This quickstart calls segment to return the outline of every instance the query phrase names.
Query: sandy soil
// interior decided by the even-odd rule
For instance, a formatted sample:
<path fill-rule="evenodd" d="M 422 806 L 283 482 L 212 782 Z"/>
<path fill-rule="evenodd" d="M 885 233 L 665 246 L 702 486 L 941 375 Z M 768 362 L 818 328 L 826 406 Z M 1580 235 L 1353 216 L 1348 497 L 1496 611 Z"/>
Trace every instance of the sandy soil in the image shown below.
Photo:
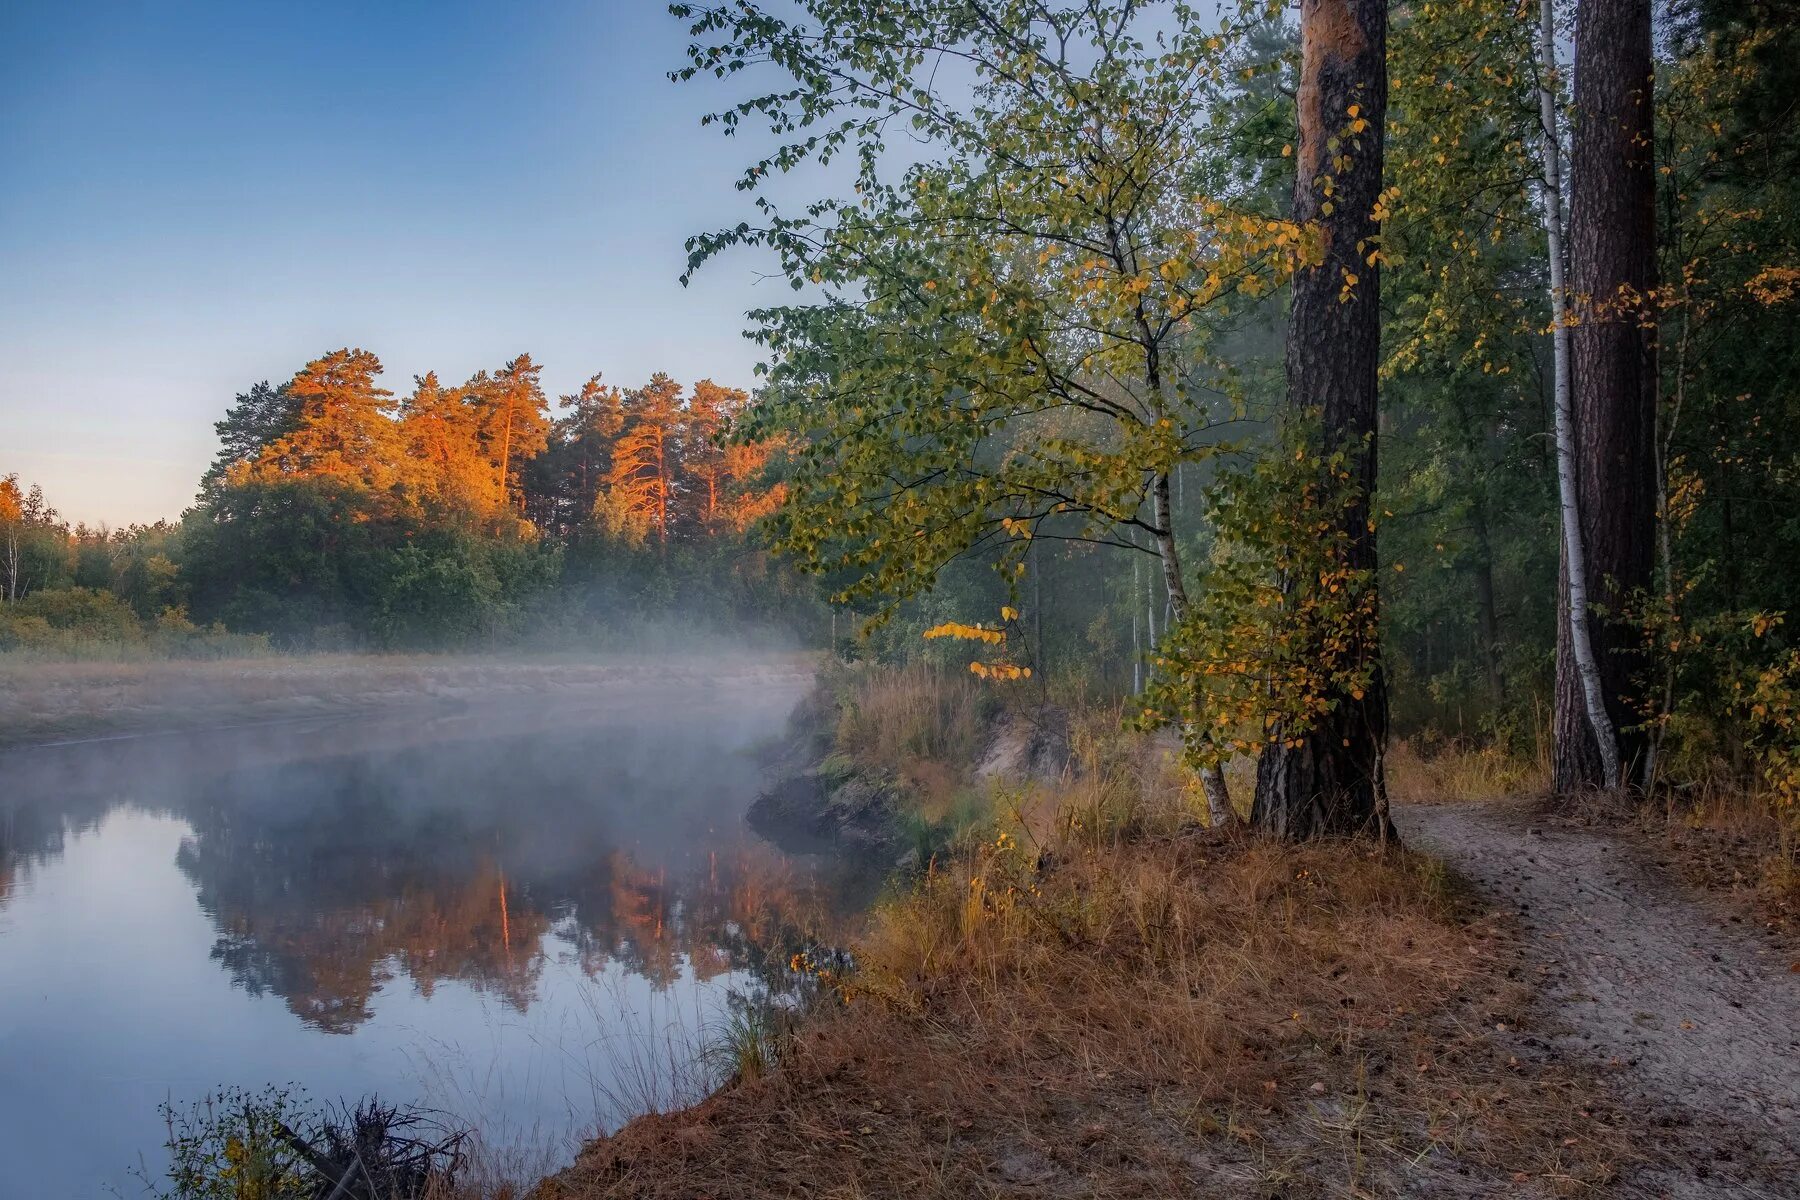
<path fill-rule="evenodd" d="M 678 682 L 732 684 L 809 678 L 814 670 L 810 655 L 765 653 L 504 659 L 475 657 L 374 656 L 343 655 L 130 663 L 8 663 L 0 659 L 0 749 L 173 731 L 220 728 L 366 711 L 390 713 L 403 708 L 455 708 L 485 701 L 594 694 L 628 685 Z"/>
<path fill-rule="evenodd" d="M 1781 1198 L 1800 1195 L 1800 965 L 1790 942 L 1727 906 L 1689 892 L 1628 841 L 1535 818 L 1526 804 L 1510 803 L 1400 807 L 1395 820 L 1413 847 L 1440 857 L 1496 903 L 1514 908 L 1540 990 L 1532 1024 L 1554 1056 L 1592 1067 L 1608 1087 L 1641 1157 L 1621 1178 L 1618 1194 L 1631 1196 Z"/>

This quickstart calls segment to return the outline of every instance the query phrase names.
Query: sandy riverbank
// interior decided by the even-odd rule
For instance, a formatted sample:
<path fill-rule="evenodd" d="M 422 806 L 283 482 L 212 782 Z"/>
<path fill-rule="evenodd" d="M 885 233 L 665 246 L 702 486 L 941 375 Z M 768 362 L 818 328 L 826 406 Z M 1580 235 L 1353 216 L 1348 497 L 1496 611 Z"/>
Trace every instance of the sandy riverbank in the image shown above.
<path fill-rule="evenodd" d="M 249 724 L 364 710 L 389 712 L 409 705 L 428 706 L 513 698 L 592 694 L 631 684 L 689 681 L 741 684 L 799 680 L 812 674 L 814 659 L 805 653 L 697 653 L 690 656 L 646 655 L 495 657 L 467 656 L 278 656 L 210 661 L 104 662 L 9 662 L 0 656 L 0 749 L 67 741 Z"/>

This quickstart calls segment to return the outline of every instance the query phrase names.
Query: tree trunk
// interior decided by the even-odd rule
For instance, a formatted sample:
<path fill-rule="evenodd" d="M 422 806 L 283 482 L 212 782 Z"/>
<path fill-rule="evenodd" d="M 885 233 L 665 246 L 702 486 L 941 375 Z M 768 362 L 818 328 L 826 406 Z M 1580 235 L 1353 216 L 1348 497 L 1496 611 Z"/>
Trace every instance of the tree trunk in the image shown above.
<path fill-rule="evenodd" d="M 670 484 L 666 449 L 666 431 L 658 428 L 655 446 L 655 468 L 657 477 L 656 521 L 660 551 L 666 555 L 668 536 L 668 500 Z"/>
<path fill-rule="evenodd" d="M 1152 491 L 1154 520 L 1160 532 L 1157 537 L 1158 554 L 1163 568 L 1167 606 L 1175 623 L 1183 620 L 1189 611 L 1190 602 L 1181 573 L 1177 546 L 1175 540 L 1169 476 L 1163 473 L 1154 481 Z M 1202 787 L 1209 807 L 1209 826 L 1219 828 L 1237 823 L 1236 813 L 1230 803 L 1229 788 L 1221 766 L 1215 764 L 1201 769 Z"/>
<path fill-rule="evenodd" d="M 1131 614 L 1132 647 L 1133 661 L 1132 692 L 1134 696 L 1141 693 L 1143 684 L 1143 670 L 1144 654 L 1139 635 L 1139 618 L 1137 604 L 1137 591 L 1139 583 L 1139 563 L 1133 554 L 1133 576 L 1128 607 Z"/>
<path fill-rule="evenodd" d="M 510 396 L 507 402 L 506 417 L 504 425 L 503 442 L 500 459 L 498 489 L 499 505 L 503 508 L 507 505 L 509 498 L 508 479 L 510 472 L 511 439 L 514 409 Z"/>
<path fill-rule="evenodd" d="M 1564 546 L 1563 603 L 1575 608 L 1568 587 L 1584 564 L 1589 601 L 1604 613 L 1582 605 L 1606 718 L 1618 733 L 1617 779 L 1631 780 L 1644 751 L 1641 708 L 1642 636 L 1621 618 L 1634 593 L 1654 585 L 1656 341 L 1651 294 L 1656 285 L 1655 182 L 1653 156 L 1651 6 L 1648 0 L 1582 0 L 1577 20 L 1570 241 L 1571 291 L 1577 306 L 1571 337 L 1572 411 L 1580 538 L 1586 564 L 1572 563 Z M 1608 756 L 1597 740 L 1584 695 L 1578 640 L 1559 630 L 1553 783 L 1559 793 L 1608 783 Z"/>
<path fill-rule="evenodd" d="M 1540 119 L 1543 136 L 1543 213 L 1546 232 L 1553 355 L 1553 422 L 1556 453 L 1560 528 L 1558 653 L 1572 662 L 1579 688 L 1581 711 L 1589 731 L 1588 753 L 1598 765 L 1599 783 L 1616 789 L 1619 779 L 1618 745 L 1592 640 L 1589 598 L 1589 572 L 1585 549 L 1571 374 L 1571 334 L 1563 243 L 1561 144 L 1557 115 L 1555 30 L 1553 0 L 1541 0 L 1538 38 Z"/>
<path fill-rule="evenodd" d="M 1323 261 L 1296 273 L 1285 349 L 1289 411 L 1303 420 L 1316 411 L 1322 422 L 1323 452 L 1347 451 L 1358 498 L 1337 516 L 1349 540 L 1349 568 L 1373 572 L 1377 565 L 1375 535 L 1369 521 L 1376 476 L 1376 428 L 1380 324 L 1378 261 L 1370 261 L 1380 229 L 1372 213 L 1382 186 L 1387 77 L 1385 68 L 1386 0 L 1302 0 L 1298 160 L 1293 218 L 1323 231 Z M 1348 834 L 1389 836 L 1381 758 L 1387 723 L 1385 683 L 1378 664 L 1361 698 L 1341 689 L 1328 696 L 1330 710 L 1305 732 L 1273 730 L 1259 761 L 1252 821 L 1258 827 L 1291 839 Z M 1378 647 L 1368 643 L 1359 649 L 1373 659 Z"/>
<path fill-rule="evenodd" d="M 19 584 L 21 564 L 21 552 L 18 522 L 12 522 L 7 526 L 5 545 L 5 564 L 6 568 L 5 599 L 15 603 L 19 598 Z"/>
<path fill-rule="evenodd" d="M 1499 618 L 1494 583 L 1492 547 L 1487 518 L 1487 500 L 1484 494 L 1478 496 L 1472 510 L 1473 530 L 1476 543 L 1475 585 L 1480 626 L 1481 651 L 1491 706 L 1496 715 L 1504 704 L 1506 687 L 1502 663 Z"/>

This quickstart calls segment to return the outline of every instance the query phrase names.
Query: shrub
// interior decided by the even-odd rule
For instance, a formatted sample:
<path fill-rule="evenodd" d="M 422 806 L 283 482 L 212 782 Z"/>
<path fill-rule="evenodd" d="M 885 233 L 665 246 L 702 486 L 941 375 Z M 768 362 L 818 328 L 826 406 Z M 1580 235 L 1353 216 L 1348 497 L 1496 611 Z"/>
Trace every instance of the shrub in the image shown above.
<path fill-rule="evenodd" d="M 143 639 L 144 632 L 136 614 L 123 600 L 110 591 L 81 587 L 35 591 L 8 607 L 8 616 L 39 617 L 52 629 L 68 632 L 85 639 L 109 641 L 135 641 Z"/>

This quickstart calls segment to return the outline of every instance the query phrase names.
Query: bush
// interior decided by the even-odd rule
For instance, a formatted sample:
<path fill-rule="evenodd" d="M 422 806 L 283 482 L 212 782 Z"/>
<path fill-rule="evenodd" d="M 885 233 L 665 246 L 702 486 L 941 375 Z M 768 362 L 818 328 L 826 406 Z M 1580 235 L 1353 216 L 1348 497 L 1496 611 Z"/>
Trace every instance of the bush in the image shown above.
<path fill-rule="evenodd" d="M 137 641 L 143 639 L 144 631 L 135 612 L 116 593 L 82 586 L 33 592 L 9 607 L 8 616 L 41 618 L 51 629 L 70 632 L 84 639 L 108 641 Z"/>
<path fill-rule="evenodd" d="M 12 652 L 48 648 L 54 645 L 60 636 L 43 617 L 14 612 L 15 605 L 0 609 L 0 651 Z"/>
<path fill-rule="evenodd" d="M 128 604 L 111 592 L 81 588 L 37 592 L 16 603 L 0 607 L 0 653 L 60 659 L 171 658 L 213 658 L 259 656 L 270 652 L 269 640 L 264 636 L 231 633 L 219 622 L 203 628 L 190 620 L 182 607 L 167 607 L 150 620 L 140 620 Z"/>

